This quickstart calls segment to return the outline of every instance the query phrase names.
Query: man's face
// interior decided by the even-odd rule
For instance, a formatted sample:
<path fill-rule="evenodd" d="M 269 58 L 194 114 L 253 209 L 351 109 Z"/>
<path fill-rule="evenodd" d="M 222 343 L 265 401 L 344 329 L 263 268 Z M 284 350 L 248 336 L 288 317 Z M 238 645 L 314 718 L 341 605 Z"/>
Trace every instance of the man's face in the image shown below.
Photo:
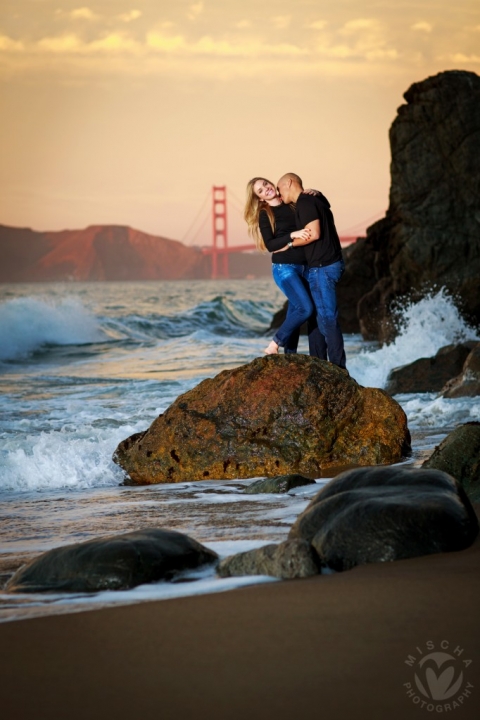
<path fill-rule="evenodd" d="M 290 203 L 291 201 L 290 195 L 291 185 L 291 180 L 283 178 L 283 179 L 279 180 L 277 184 L 277 188 L 280 195 L 284 203 Z"/>

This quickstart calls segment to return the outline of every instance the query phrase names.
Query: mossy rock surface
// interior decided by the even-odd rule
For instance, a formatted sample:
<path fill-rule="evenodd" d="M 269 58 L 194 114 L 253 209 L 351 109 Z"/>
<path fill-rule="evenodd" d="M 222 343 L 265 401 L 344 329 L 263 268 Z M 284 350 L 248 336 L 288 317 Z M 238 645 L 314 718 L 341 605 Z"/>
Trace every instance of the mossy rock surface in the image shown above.
<path fill-rule="evenodd" d="M 250 484 L 244 491 L 245 494 L 259 494 L 263 493 L 280 494 L 286 494 L 292 489 L 299 487 L 315 484 L 315 481 L 298 474 L 288 474 L 270 478 L 261 479 Z"/>
<path fill-rule="evenodd" d="M 362 387 L 337 366 L 310 356 L 289 354 L 264 357 L 206 380 L 180 397 L 142 433 L 138 433 L 120 443 L 113 458 L 127 472 L 127 484 L 169 483 L 202 480 L 272 477 L 293 473 L 312 478 L 320 477 L 324 469 L 351 465 L 364 466 L 398 462 L 410 449 L 410 438 L 405 413 L 397 402 L 382 390 Z"/>
<path fill-rule="evenodd" d="M 448 473 L 456 479 L 464 488 L 470 498 L 474 502 L 480 502 L 480 422 L 471 422 L 459 426 L 448 435 L 435 450 L 429 459 L 423 463 L 423 468 L 437 469 Z"/>

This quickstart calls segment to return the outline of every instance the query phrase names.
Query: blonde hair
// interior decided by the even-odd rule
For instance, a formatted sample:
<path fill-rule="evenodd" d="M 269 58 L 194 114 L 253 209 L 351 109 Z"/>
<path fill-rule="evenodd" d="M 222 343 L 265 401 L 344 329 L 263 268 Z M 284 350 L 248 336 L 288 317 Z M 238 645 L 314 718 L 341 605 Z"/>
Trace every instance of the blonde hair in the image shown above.
<path fill-rule="evenodd" d="M 272 232 L 275 232 L 275 221 L 274 214 L 269 204 L 259 198 L 254 191 L 254 185 L 258 180 L 271 182 L 264 177 L 255 177 L 247 183 L 246 191 L 247 195 L 244 213 L 244 218 L 248 227 L 248 233 L 254 240 L 257 250 L 264 252 L 268 251 L 266 247 L 259 229 L 259 218 L 261 210 L 265 210 L 269 219 L 272 228 Z"/>

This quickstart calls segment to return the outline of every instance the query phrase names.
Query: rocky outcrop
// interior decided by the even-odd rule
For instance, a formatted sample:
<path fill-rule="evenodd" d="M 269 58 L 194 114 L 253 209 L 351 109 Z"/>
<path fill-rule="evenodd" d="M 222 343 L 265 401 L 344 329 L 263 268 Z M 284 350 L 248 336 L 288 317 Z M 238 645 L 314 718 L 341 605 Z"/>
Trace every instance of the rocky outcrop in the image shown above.
<path fill-rule="evenodd" d="M 480 502 L 480 422 L 471 422 L 458 427 L 449 434 L 434 451 L 430 458 L 423 463 L 423 468 L 436 469 L 449 473 L 462 485 L 472 501 Z"/>
<path fill-rule="evenodd" d="M 372 245 L 366 242 L 366 238 L 359 238 L 356 242 L 343 250 L 343 254 L 345 262 L 345 271 L 337 287 L 337 296 L 340 325 L 344 333 L 360 333 L 361 329 L 358 314 L 358 305 L 361 299 L 372 289 L 376 282 L 375 269 L 375 254 Z"/>
<path fill-rule="evenodd" d="M 442 395 L 447 398 L 472 397 L 480 395 L 480 342 L 471 350 L 465 361 L 462 370 L 458 376 L 450 380 L 445 386 L 442 391 Z"/>
<path fill-rule="evenodd" d="M 349 303 L 352 309 L 356 308 L 359 326 L 365 339 L 390 340 L 397 332 L 393 316 L 393 302 L 407 296 L 415 302 L 431 287 L 444 287 L 459 299 L 464 315 L 476 324 L 480 324 L 480 294 L 477 289 L 480 272 L 480 147 L 480 77 L 474 73 L 463 71 L 447 71 L 412 85 L 404 95 L 407 103 L 401 106 L 390 130 L 391 157 L 391 182 L 389 207 L 386 216 L 367 230 L 367 237 L 356 242 L 351 256 L 346 256 L 346 272 L 338 288 L 339 304 Z"/>
<path fill-rule="evenodd" d="M 227 371 L 203 382 L 177 399 L 147 430 L 123 441 L 115 452 L 114 459 L 128 474 L 127 483 L 144 484 L 213 479 L 231 479 L 297 473 L 317 478 L 327 468 L 349 465 L 370 465 L 396 462 L 410 450 L 406 417 L 401 407 L 382 390 L 361 387 L 343 370 L 332 364 L 303 355 L 276 355 L 256 359 L 249 364 Z"/>
<path fill-rule="evenodd" d="M 478 532 L 478 521 L 464 490 L 452 477 L 438 470 L 412 469 L 397 467 L 356 469 L 339 475 L 321 490 L 297 519 L 290 532 L 289 539 L 303 539 L 311 543 L 322 563 L 337 571 L 347 570 L 359 564 L 390 561 L 434 553 L 460 550 L 470 546 Z"/>
<path fill-rule="evenodd" d="M 319 559 L 309 542 L 301 540 L 289 540 L 278 545 L 272 544 L 256 549 L 231 556 L 221 561 L 218 568 L 218 573 L 221 577 L 255 575 L 267 575 L 284 579 L 303 578 L 318 574 L 320 566 Z"/>
<path fill-rule="evenodd" d="M 441 348 L 434 357 L 418 359 L 411 363 L 392 370 L 388 379 L 386 389 L 391 395 L 405 393 L 439 392 L 443 389 L 447 382 L 459 375 L 463 371 L 464 363 L 477 343 L 473 341 L 455 345 L 451 345 Z"/>
<path fill-rule="evenodd" d="M 245 494 L 259 494 L 264 493 L 283 494 L 287 493 L 294 488 L 315 484 L 315 481 L 298 474 L 289 474 L 270 478 L 260 479 L 250 484 L 244 491 Z"/>
<path fill-rule="evenodd" d="M 218 558 L 216 554 L 188 536 L 178 532 L 159 529 L 147 529 L 115 536 L 100 538 L 54 549 L 40 556 L 18 570 L 6 585 L 5 591 L 23 593 L 46 592 L 92 592 L 104 590 L 119 590 L 128 589 L 141 584 L 170 579 L 181 571 L 216 562 Z"/>

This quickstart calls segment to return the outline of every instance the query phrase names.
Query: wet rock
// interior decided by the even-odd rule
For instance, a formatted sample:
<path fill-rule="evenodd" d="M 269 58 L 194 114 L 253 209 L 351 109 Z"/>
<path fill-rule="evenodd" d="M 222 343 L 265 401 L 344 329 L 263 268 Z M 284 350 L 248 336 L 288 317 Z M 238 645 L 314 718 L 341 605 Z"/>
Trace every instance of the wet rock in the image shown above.
<path fill-rule="evenodd" d="M 473 72 L 447 71 L 413 84 L 404 95 L 407 104 L 401 105 L 390 130 L 391 158 L 391 182 L 389 207 L 385 218 L 368 228 L 366 240 L 356 244 L 354 255 L 346 258 L 346 272 L 339 287 L 339 299 L 345 293 L 345 300 L 356 305 L 359 325 L 365 339 L 390 340 L 398 333 L 394 319 L 394 303 L 405 296 L 416 302 L 432 287 L 444 287 L 453 295 L 460 298 L 461 308 L 467 318 L 476 324 L 480 323 L 480 294 L 477 289 L 480 272 L 480 174 L 478 170 L 480 163 L 480 77 Z M 356 284 L 358 276 L 358 299 Z"/>
<path fill-rule="evenodd" d="M 357 242 L 342 250 L 345 262 L 345 271 L 337 287 L 337 296 L 340 325 L 344 333 L 359 333 L 361 330 L 358 313 L 358 303 L 373 287 L 377 280 L 375 274 L 375 252 L 371 243 L 365 238 L 359 238 Z"/>
<path fill-rule="evenodd" d="M 28 593 L 41 592 L 92 592 L 104 590 L 119 590 L 128 589 L 141 584 L 171 579 L 177 572 L 216 562 L 218 555 L 186 535 L 173 531 L 158 529 L 146 529 L 119 535 L 95 539 L 85 542 L 57 548 L 43 554 L 18 570 L 6 585 L 6 592 Z"/>
<path fill-rule="evenodd" d="M 355 469 L 339 475 L 322 489 L 298 518 L 290 531 L 289 539 L 303 538 L 314 547 L 322 563 L 337 571 L 346 570 L 360 564 L 390 561 L 434 553 L 462 550 L 472 543 L 478 532 L 478 521 L 464 490 L 452 477 L 438 470 L 408 469 L 397 467 Z"/>
<path fill-rule="evenodd" d="M 318 574 L 320 566 L 318 559 L 309 542 L 299 539 L 284 542 L 278 545 L 274 544 L 267 545 L 260 548 L 228 557 L 219 563 L 218 573 L 221 577 L 255 575 L 267 575 L 285 579 L 302 578 Z"/>
<path fill-rule="evenodd" d="M 461 372 L 465 362 L 476 342 L 467 342 L 459 345 L 451 345 L 441 348 L 434 357 L 418 359 L 411 363 L 392 370 L 389 376 L 386 389 L 391 395 L 402 393 L 440 392 L 446 383 Z"/>
<path fill-rule="evenodd" d="M 445 386 L 442 391 L 442 395 L 447 398 L 472 397 L 480 395 L 480 342 L 472 350 L 466 359 L 461 372 L 457 377 L 450 380 Z"/>
<path fill-rule="evenodd" d="M 298 474 L 289 474 L 275 477 L 262 479 L 254 482 L 247 487 L 243 492 L 246 494 L 274 493 L 272 494 L 288 493 L 291 489 L 307 485 L 315 484 L 315 481 Z"/>
<path fill-rule="evenodd" d="M 256 359 L 247 365 L 222 372 L 214 378 L 206 380 L 180 397 L 153 423 L 145 434 L 122 441 L 113 458 L 129 475 L 127 482 L 134 484 L 164 483 L 211 479 L 231 479 L 297 473 L 310 477 L 320 477 L 322 469 L 348 465 L 370 465 L 396 462 L 411 449 L 406 417 L 401 407 L 382 390 L 361 387 L 341 369 L 329 363 L 303 355 L 276 355 Z"/>
<path fill-rule="evenodd" d="M 458 427 L 449 434 L 434 451 L 430 458 L 423 463 L 423 468 L 436 469 L 450 474 L 463 486 L 471 500 L 480 503 L 480 422 L 471 422 Z"/>

